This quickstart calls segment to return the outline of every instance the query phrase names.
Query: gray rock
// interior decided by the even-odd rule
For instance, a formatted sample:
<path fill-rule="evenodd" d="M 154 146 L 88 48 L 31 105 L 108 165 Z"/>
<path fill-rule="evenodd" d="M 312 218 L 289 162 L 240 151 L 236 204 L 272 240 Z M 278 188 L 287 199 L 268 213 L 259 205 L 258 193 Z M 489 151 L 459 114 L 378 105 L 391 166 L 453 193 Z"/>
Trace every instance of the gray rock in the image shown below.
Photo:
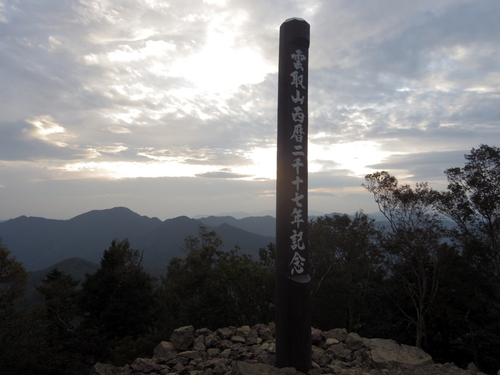
<path fill-rule="evenodd" d="M 226 339 L 226 340 L 236 333 L 236 329 L 232 329 L 235 327 L 223 327 L 225 328 L 221 328 L 216 331 L 217 334 L 221 340 Z"/>
<path fill-rule="evenodd" d="M 206 367 L 206 362 L 200 361 L 202 362 L 197 363 L 195 366 L 195 370 L 198 371 L 204 371 Z"/>
<path fill-rule="evenodd" d="M 155 347 L 154 352 L 154 357 L 152 358 L 166 358 L 170 356 L 170 354 L 176 351 L 174 346 L 171 342 L 163 341 Z"/>
<path fill-rule="evenodd" d="M 213 372 L 216 375 L 226 375 L 229 371 L 228 367 L 224 364 L 223 363 L 219 363 L 214 367 Z"/>
<path fill-rule="evenodd" d="M 89 374 L 94 375 L 112 375 L 115 367 L 109 364 L 105 364 L 98 362 L 92 367 L 91 373 Z"/>
<path fill-rule="evenodd" d="M 257 337 L 256 337 L 251 336 L 246 338 L 245 343 L 246 345 L 250 346 L 259 344 L 259 339 L 261 343 L 262 341 L 263 340 Z"/>
<path fill-rule="evenodd" d="M 193 346 L 197 344 L 203 344 L 204 346 L 205 342 L 205 336 L 202 335 L 196 336 L 196 331 L 195 333 L 195 337 L 193 341 Z"/>
<path fill-rule="evenodd" d="M 247 324 L 246 326 L 244 326 L 237 328 L 236 333 L 237 336 L 240 336 L 244 338 L 250 337 L 249 336 L 252 330 L 251 329 Z"/>
<path fill-rule="evenodd" d="M 472 363 L 472 362 L 468 364 L 467 369 L 471 375 L 476 375 L 478 374 L 478 370 L 474 363 Z"/>
<path fill-rule="evenodd" d="M 233 335 L 231 338 L 231 342 L 235 343 L 236 344 L 240 343 L 241 344 L 245 344 L 246 341 L 244 337 L 236 335 Z"/>
<path fill-rule="evenodd" d="M 268 341 L 273 339 L 274 338 L 272 332 L 269 328 L 262 328 L 260 331 L 260 335 L 263 341 Z"/>
<path fill-rule="evenodd" d="M 364 346 L 364 342 L 362 338 L 356 333 L 350 332 L 347 336 L 346 340 L 345 341 L 345 348 L 351 350 L 356 350 L 360 349 Z"/>
<path fill-rule="evenodd" d="M 268 351 L 271 355 L 272 354 L 276 353 L 276 347 L 275 343 L 270 343 L 269 348 L 268 346 Z"/>
<path fill-rule="evenodd" d="M 98 363 L 92 369 L 91 375 L 127 375 L 156 374 L 165 375 L 169 374 L 184 375 L 251 375 L 255 374 L 272 375 L 305 375 L 292 368 L 276 369 L 276 346 L 274 338 L 274 325 L 259 324 L 251 328 L 247 326 L 222 328 L 215 332 L 205 329 L 194 331 L 193 326 L 181 327 L 173 332 L 171 342 L 163 341 L 155 349 L 153 359 L 136 359 L 133 364 L 120 367 Z M 307 375 L 331 374 L 342 375 L 466 375 L 482 374 L 471 364 L 467 370 L 460 369 L 452 364 L 433 364 L 431 357 L 420 349 L 400 344 L 390 340 L 360 338 L 356 333 L 347 334 L 346 329 L 337 329 L 326 332 L 312 329 L 311 333 L 317 345 L 312 345 L 312 368 Z"/>
<path fill-rule="evenodd" d="M 221 353 L 220 349 L 215 348 L 211 348 L 207 350 L 207 354 L 211 357 L 213 357 L 217 356 Z"/>
<path fill-rule="evenodd" d="M 215 333 L 208 335 L 205 340 L 205 345 L 210 348 L 219 348 L 221 340 L 220 339 Z"/>
<path fill-rule="evenodd" d="M 367 351 L 365 361 L 370 367 L 381 369 L 398 369 L 413 370 L 421 366 L 425 366 L 433 363 L 431 356 L 418 348 L 399 344 L 392 340 L 376 339 L 371 339 L 366 346 Z"/>
<path fill-rule="evenodd" d="M 115 367 L 112 373 L 114 375 L 132 375 L 133 372 L 130 366 L 126 365 L 122 367 Z"/>
<path fill-rule="evenodd" d="M 317 344 L 321 342 L 324 338 L 323 333 L 322 331 L 318 329 L 312 328 L 311 331 L 311 338 L 312 344 L 316 345 Z"/>
<path fill-rule="evenodd" d="M 346 349 L 341 348 L 339 349 L 332 349 L 332 347 L 330 347 L 325 353 L 333 359 L 334 359 L 345 362 L 349 362 L 351 359 L 351 351 Z"/>
<path fill-rule="evenodd" d="M 189 359 L 193 359 L 200 358 L 201 356 L 200 352 L 195 350 L 193 351 L 185 351 L 178 354 L 178 357 L 184 357 Z"/>
<path fill-rule="evenodd" d="M 232 372 L 231 370 L 231 375 L 284 375 L 282 371 L 275 367 L 265 364 L 260 363 L 250 364 L 245 362 L 239 361 L 233 366 Z"/>
<path fill-rule="evenodd" d="M 195 337 L 204 336 L 208 336 L 213 333 L 210 329 L 206 328 L 200 328 L 202 329 L 197 329 L 194 333 Z"/>
<path fill-rule="evenodd" d="M 171 368 L 176 372 L 178 373 L 184 370 L 185 368 L 184 364 L 183 366 L 180 362 L 176 364 Z"/>
<path fill-rule="evenodd" d="M 194 344 L 193 349 L 198 351 L 200 352 L 204 352 L 206 351 L 206 347 L 203 343 L 199 342 Z"/>
<path fill-rule="evenodd" d="M 281 368 L 280 370 L 283 375 L 296 375 L 301 374 L 301 373 L 297 371 L 294 367 L 284 367 L 286 368 Z"/>
<path fill-rule="evenodd" d="M 327 365 L 332 361 L 332 357 L 327 355 L 324 350 L 317 348 L 316 348 L 312 350 L 312 360 L 320 366 L 322 367 Z"/>
<path fill-rule="evenodd" d="M 257 363 L 268 365 L 273 365 L 275 362 L 275 357 L 265 352 L 262 352 L 256 356 L 256 359 Z"/>
<path fill-rule="evenodd" d="M 189 362 L 189 359 L 185 357 L 177 357 L 173 359 L 167 362 L 166 361 L 166 365 L 170 367 L 174 367 L 177 364 L 182 364 L 182 366 L 186 366 Z"/>
<path fill-rule="evenodd" d="M 225 339 L 220 341 L 219 349 L 224 350 L 232 348 L 234 344 L 229 340 Z"/>
<path fill-rule="evenodd" d="M 170 340 L 177 350 L 185 351 L 193 344 L 194 338 L 194 326 L 186 326 L 176 329 L 172 334 Z"/>
<path fill-rule="evenodd" d="M 327 340 L 326 338 L 325 345 L 323 346 L 327 347 L 331 346 L 335 344 L 339 344 L 340 343 L 338 339 L 332 338 L 328 338 Z"/>
<path fill-rule="evenodd" d="M 338 340 L 341 342 L 345 341 L 347 337 L 347 333 L 346 329 L 342 328 L 337 328 L 329 331 L 325 334 L 326 338 L 333 338 Z"/>
<path fill-rule="evenodd" d="M 155 362 L 150 359 L 141 358 L 137 358 L 132 364 L 131 367 L 134 372 L 139 372 L 144 374 L 148 374 L 152 372 L 157 372 L 161 371 L 161 367 L 155 363 Z"/>

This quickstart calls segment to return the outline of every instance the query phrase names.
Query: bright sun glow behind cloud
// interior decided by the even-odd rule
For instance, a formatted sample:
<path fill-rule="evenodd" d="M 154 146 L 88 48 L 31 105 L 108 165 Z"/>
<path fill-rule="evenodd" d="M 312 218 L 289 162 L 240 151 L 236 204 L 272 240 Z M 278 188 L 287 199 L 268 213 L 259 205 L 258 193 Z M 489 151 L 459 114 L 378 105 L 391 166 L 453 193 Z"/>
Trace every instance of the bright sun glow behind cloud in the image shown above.
<path fill-rule="evenodd" d="M 217 15 L 211 20 L 205 44 L 201 51 L 193 54 L 169 67 L 164 67 L 167 74 L 184 78 L 193 83 L 197 89 L 209 94 L 230 94 L 242 85 L 262 82 L 267 74 L 276 71 L 276 67 L 268 64 L 256 46 L 240 45 L 241 34 L 238 26 L 244 23 L 248 16 L 244 11 L 230 13 L 224 12 Z"/>
<path fill-rule="evenodd" d="M 201 50 L 190 53 L 191 47 L 185 45 L 179 46 L 170 41 L 152 40 L 140 43 L 135 48 L 127 44 L 120 45 L 117 49 L 108 53 L 103 60 L 94 54 L 85 56 L 88 64 L 104 63 L 108 62 L 112 64 L 126 64 L 141 60 L 150 72 L 161 77 L 172 77 L 181 78 L 190 83 L 189 88 L 209 94 L 229 95 L 242 85 L 262 82 L 267 74 L 276 72 L 277 67 L 269 63 L 263 58 L 262 53 L 256 45 L 252 46 L 242 43 L 241 26 L 249 16 L 244 11 L 215 13 L 210 21 L 204 45 Z"/>
<path fill-rule="evenodd" d="M 324 146 L 315 145 L 313 144 L 309 146 L 309 172 L 318 172 L 325 171 L 324 162 L 332 161 L 338 164 L 335 169 L 347 169 L 355 176 L 363 176 L 374 171 L 366 166 L 379 163 L 393 153 L 381 150 L 381 145 L 370 141 L 358 141 L 354 142 Z"/>
<path fill-rule="evenodd" d="M 123 97 L 135 102 L 147 100 L 154 106 L 130 109 L 114 108 L 105 110 L 103 115 L 117 125 L 137 123 L 138 119 L 148 117 L 156 120 L 168 114 L 182 118 L 186 113 L 204 120 L 212 118 L 211 114 L 206 112 L 206 108 L 215 108 L 226 113 L 229 107 L 227 101 L 232 99 L 242 86 L 260 83 L 264 81 L 267 75 L 277 72 L 277 65 L 264 57 L 264 52 L 256 45 L 246 40 L 244 26 L 248 21 L 249 14 L 242 10 L 234 10 L 230 12 L 223 10 L 205 16 L 206 31 L 195 40 L 138 40 L 120 44 L 110 51 L 103 53 L 92 53 L 85 56 L 84 60 L 87 65 L 98 65 L 109 72 L 112 84 L 105 86 L 97 85 L 88 90 L 101 93 L 110 98 Z M 130 73 L 130 79 L 119 79 L 123 71 Z M 176 84 L 159 88 L 159 82 L 171 82 Z M 186 22 L 200 22 L 194 17 Z M 204 110 L 198 103 L 207 104 Z M 225 3 L 217 2 L 220 7 Z"/>
<path fill-rule="evenodd" d="M 211 170 L 210 166 L 191 165 L 184 163 L 180 160 L 171 160 L 169 161 L 133 162 L 87 162 L 71 164 L 66 165 L 63 170 L 69 172 L 73 172 L 77 177 L 85 178 L 89 177 L 111 179 L 150 177 L 192 177 L 198 174 L 210 172 Z"/>

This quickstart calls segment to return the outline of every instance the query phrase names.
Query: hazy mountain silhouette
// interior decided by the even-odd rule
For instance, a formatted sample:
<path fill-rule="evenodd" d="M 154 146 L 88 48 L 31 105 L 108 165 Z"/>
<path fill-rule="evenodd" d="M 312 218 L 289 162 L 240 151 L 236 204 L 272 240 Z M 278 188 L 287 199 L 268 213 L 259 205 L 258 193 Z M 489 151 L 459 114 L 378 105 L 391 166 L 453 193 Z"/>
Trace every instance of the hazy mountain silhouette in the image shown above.
<path fill-rule="evenodd" d="M 276 225 L 276 220 L 273 216 L 256 217 L 248 217 L 240 219 L 236 219 L 230 216 L 211 216 L 198 219 L 201 222 L 206 226 L 215 227 L 225 224 L 250 232 L 266 236 L 275 237 Z"/>
<path fill-rule="evenodd" d="M 274 236 L 265 236 L 250 232 L 224 223 L 220 226 L 214 224 L 208 225 L 200 221 L 183 216 L 162 221 L 157 218 L 141 216 L 127 208 L 117 207 L 112 209 L 91 211 L 67 220 L 56 220 L 23 216 L 0 223 L 0 235 L 4 244 L 18 260 L 22 262 L 28 271 L 42 270 L 66 259 L 78 257 L 99 264 L 104 250 L 108 249 L 113 239 L 121 240 L 128 238 L 133 249 L 144 250 L 143 265 L 147 268 L 151 268 L 151 273 L 156 274 L 155 268 L 164 269 L 169 261 L 176 256 L 181 256 L 185 238 L 190 235 L 197 236 L 200 226 L 206 226 L 208 230 L 215 230 L 224 240 L 223 249 L 227 250 L 238 245 L 243 253 L 252 254 L 257 260 L 259 247 L 265 247 L 270 242 L 274 242 Z"/>
<path fill-rule="evenodd" d="M 276 217 L 276 210 L 274 209 L 272 210 L 268 210 L 257 212 L 251 213 L 239 211 L 227 212 L 219 213 L 215 215 L 197 215 L 192 218 L 199 219 L 205 218 L 210 216 L 219 217 L 232 217 L 238 220 L 250 217 L 262 217 L 267 216 Z M 308 212 L 309 216 L 322 216 L 326 215 L 325 212 L 316 210 L 309 210 Z"/>

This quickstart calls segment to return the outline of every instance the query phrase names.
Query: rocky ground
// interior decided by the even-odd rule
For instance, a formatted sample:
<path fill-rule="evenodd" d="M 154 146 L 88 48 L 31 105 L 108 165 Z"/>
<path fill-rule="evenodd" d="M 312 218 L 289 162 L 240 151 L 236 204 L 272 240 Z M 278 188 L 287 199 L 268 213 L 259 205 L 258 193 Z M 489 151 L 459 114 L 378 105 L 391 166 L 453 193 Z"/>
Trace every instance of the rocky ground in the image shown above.
<path fill-rule="evenodd" d="M 275 367 L 275 328 L 272 324 L 266 325 L 221 328 L 214 332 L 208 329 L 195 330 L 192 326 L 182 327 L 174 331 L 169 341 L 163 341 L 156 347 L 152 358 L 137 358 L 132 364 L 121 367 L 98 363 L 92 368 L 91 375 L 135 375 L 146 374 L 157 375 L 161 374 L 196 375 L 304 375 L 293 368 L 279 369 Z M 357 333 L 347 333 L 345 329 L 335 329 L 328 331 L 312 330 L 312 353 L 313 365 L 308 375 L 332 374 L 337 375 L 468 375 L 482 374 L 471 363 L 466 371 L 452 364 L 434 364 L 430 355 L 415 347 L 400 345 L 391 340 L 361 338 Z"/>

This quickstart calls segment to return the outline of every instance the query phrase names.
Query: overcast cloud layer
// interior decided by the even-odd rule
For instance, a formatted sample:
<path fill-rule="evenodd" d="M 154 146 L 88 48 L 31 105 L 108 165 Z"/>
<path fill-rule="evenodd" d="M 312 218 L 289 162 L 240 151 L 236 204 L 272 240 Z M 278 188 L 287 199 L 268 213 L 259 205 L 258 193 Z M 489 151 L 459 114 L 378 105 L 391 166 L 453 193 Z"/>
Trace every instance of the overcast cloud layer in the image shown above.
<path fill-rule="evenodd" d="M 256 212 L 275 209 L 277 75 L 279 25 L 289 17 L 302 17 L 311 24 L 309 75 L 309 210 L 332 212 L 377 211 L 372 197 L 361 186 L 365 174 L 384 169 L 406 182 L 428 181 L 433 188 L 446 188 L 445 168 L 464 165 L 464 154 L 481 144 L 500 147 L 500 1 L 424 0 L 412 3 L 398 0 L 354 1 L 183 0 L 179 1 L 137 0 L 70 1 L 0 0 L 0 221 L 22 215 L 67 219 L 89 210 L 125 206 L 141 214 L 164 219 L 181 215 L 213 214 L 235 211 Z"/>

